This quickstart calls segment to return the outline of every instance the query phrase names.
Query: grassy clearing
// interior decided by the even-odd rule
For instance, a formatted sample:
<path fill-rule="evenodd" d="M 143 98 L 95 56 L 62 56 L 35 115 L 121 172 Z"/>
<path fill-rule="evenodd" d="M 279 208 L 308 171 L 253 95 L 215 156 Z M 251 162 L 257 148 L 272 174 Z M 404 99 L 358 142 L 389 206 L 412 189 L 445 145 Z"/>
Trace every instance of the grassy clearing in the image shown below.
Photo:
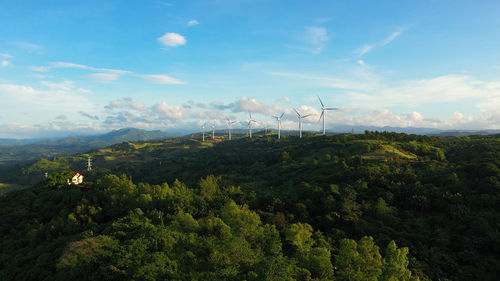
<path fill-rule="evenodd" d="M 365 154 L 360 157 L 367 160 L 381 160 L 379 161 L 387 160 L 387 158 L 396 158 L 410 160 L 416 160 L 417 156 L 413 153 L 401 150 L 390 144 L 380 144 L 379 148 L 375 150 Z"/>
<path fill-rule="evenodd" d="M 385 144 L 381 145 L 383 149 L 384 150 L 388 152 L 396 155 L 401 158 L 408 159 L 417 159 L 417 156 L 414 154 L 410 152 L 403 151 L 396 148 L 392 145 L 388 144 Z"/>

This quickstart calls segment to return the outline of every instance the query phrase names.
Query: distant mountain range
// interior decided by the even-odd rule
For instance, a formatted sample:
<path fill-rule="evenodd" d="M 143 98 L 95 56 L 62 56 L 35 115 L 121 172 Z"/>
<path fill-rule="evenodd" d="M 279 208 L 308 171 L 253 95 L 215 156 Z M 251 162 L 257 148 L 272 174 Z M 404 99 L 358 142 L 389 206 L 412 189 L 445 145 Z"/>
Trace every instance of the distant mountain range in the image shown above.
<path fill-rule="evenodd" d="M 24 163 L 41 158 L 53 157 L 57 156 L 83 152 L 104 147 L 123 142 L 134 141 L 144 141 L 170 138 L 180 136 L 179 134 L 164 132 L 158 130 L 154 131 L 150 131 L 133 128 L 125 128 L 116 130 L 100 135 L 47 139 L 26 139 L 22 140 L 12 139 L 0 139 L 0 165 L 10 165 Z"/>

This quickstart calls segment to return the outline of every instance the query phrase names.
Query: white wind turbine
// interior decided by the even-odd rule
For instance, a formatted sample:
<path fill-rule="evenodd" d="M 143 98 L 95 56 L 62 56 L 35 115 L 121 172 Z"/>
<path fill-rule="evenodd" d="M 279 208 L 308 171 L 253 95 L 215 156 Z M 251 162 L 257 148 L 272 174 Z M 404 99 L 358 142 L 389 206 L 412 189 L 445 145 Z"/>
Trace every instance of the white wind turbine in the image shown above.
<path fill-rule="evenodd" d="M 204 122 L 202 126 L 202 140 L 204 143 L 205 139 L 205 136 L 206 122 Z"/>
<path fill-rule="evenodd" d="M 297 113 L 299 122 L 299 138 L 302 138 L 302 119 L 303 119 L 311 115 L 312 114 L 305 115 L 301 115 L 294 107 L 294 111 Z"/>
<path fill-rule="evenodd" d="M 228 134 L 228 139 L 231 140 L 232 138 L 232 125 L 238 121 L 232 121 L 227 118 Z"/>
<path fill-rule="evenodd" d="M 212 140 L 216 139 L 215 138 L 215 126 L 216 128 L 215 119 L 214 122 L 212 126 L 211 125 L 212 131 Z"/>
<path fill-rule="evenodd" d="M 322 112 L 319 120 L 321 120 L 322 117 L 323 119 L 323 135 L 326 135 L 326 111 L 331 110 L 340 110 L 337 108 L 333 108 L 325 107 L 325 106 L 322 101 L 320 97 L 318 95 L 318 98 L 320 102 L 322 107 L 321 108 Z"/>
<path fill-rule="evenodd" d="M 283 112 L 281 115 L 282 116 L 277 117 L 279 116 L 271 116 L 274 118 L 278 121 L 278 139 L 280 139 L 281 121 L 284 114 Z"/>
<path fill-rule="evenodd" d="M 248 121 L 249 135 L 250 138 L 252 138 L 252 122 L 257 123 L 257 121 L 252 119 L 251 113 L 249 111 L 249 117 L 250 117 Z"/>

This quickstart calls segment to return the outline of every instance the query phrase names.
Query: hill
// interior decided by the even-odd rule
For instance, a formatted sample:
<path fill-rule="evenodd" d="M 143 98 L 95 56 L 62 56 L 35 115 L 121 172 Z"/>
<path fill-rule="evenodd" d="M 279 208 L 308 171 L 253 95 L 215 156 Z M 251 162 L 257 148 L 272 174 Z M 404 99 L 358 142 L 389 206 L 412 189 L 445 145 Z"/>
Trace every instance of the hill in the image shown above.
<path fill-rule="evenodd" d="M 116 277 L 126 279 L 143 279 L 146 271 L 157 276 L 149 278 L 196 279 L 273 280 L 270 275 L 273 271 L 292 280 L 374 280 L 373 275 L 385 280 L 392 254 L 404 264 L 398 265 L 401 275 L 393 280 L 437 280 L 447 278 L 454 280 L 497 280 L 500 260 L 500 237 L 497 230 L 500 225 L 500 136 L 451 137 L 447 138 L 389 133 L 368 132 L 360 135 L 344 134 L 324 137 L 308 134 L 302 139 L 286 135 L 279 141 L 273 135 L 227 141 L 221 133 L 215 141 L 202 142 L 198 136 L 158 141 L 126 142 L 82 154 L 43 160 L 9 171 L 15 181 L 40 180 L 41 171 L 50 171 L 49 179 L 31 189 L 11 193 L 0 200 L 3 242 L 0 275 L 28 279 L 22 272 L 37 272 L 41 276 L 73 277 L 88 272 Z M 93 157 L 96 169 L 85 173 L 85 182 L 94 189 L 63 187 L 58 189 L 50 177 L 57 178 L 58 171 L 80 170 L 87 156 Z M 14 260 L 7 259 L 11 252 L 17 256 Z M 119 177 L 108 174 L 129 175 Z"/>
<path fill-rule="evenodd" d="M 103 147 L 126 141 L 137 141 L 163 139 L 177 136 L 179 135 L 158 131 L 150 131 L 132 128 L 127 128 L 113 131 L 100 135 L 72 137 L 53 139 L 31 139 L 26 140 L 4 139 L 0 140 L 0 166 L 9 166 L 26 163 L 41 158 L 50 158 L 63 155 L 73 154 Z"/>

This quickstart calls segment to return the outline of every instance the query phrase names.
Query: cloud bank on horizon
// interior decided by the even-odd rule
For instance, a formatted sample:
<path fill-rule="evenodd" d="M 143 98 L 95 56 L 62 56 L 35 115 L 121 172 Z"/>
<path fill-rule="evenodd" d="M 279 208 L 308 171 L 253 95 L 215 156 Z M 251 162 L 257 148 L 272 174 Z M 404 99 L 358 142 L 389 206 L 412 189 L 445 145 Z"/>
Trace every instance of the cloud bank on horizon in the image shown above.
<path fill-rule="evenodd" d="M 166 130 L 183 128 L 197 131 L 203 122 L 215 120 L 217 126 L 224 126 L 226 118 L 241 121 L 233 127 L 244 127 L 250 111 L 261 127 L 276 127 L 272 115 L 284 113 L 283 129 L 297 129 L 297 118 L 293 108 L 311 116 L 304 120 L 304 130 L 319 130 L 321 125 L 318 121 L 320 110 L 317 95 L 329 106 L 338 107 L 340 111 L 328 112 L 327 121 L 328 125 L 420 127 L 447 129 L 500 129 L 500 51 L 499 20 L 500 3 L 460 3 L 452 7 L 439 2 L 423 1 L 402 7 L 395 1 L 382 5 L 366 1 L 363 9 L 352 3 L 333 3 L 329 1 L 317 1 L 313 4 L 294 1 L 294 5 L 277 2 L 224 0 L 220 1 L 185 1 L 162 5 L 155 1 L 124 5 L 105 4 L 95 1 L 76 4 L 70 7 L 56 4 L 24 3 L 6 3 L 0 18 L 0 26 L 16 26 L 16 30 L 3 30 L 0 48 L 0 138 L 14 138 L 102 132 L 125 127 Z M 463 16 L 478 18 L 464 25 Z M 434 11 L 427 8 L 432 3 Z M 133 12 L 136 17 L 126 17 Z"/>

